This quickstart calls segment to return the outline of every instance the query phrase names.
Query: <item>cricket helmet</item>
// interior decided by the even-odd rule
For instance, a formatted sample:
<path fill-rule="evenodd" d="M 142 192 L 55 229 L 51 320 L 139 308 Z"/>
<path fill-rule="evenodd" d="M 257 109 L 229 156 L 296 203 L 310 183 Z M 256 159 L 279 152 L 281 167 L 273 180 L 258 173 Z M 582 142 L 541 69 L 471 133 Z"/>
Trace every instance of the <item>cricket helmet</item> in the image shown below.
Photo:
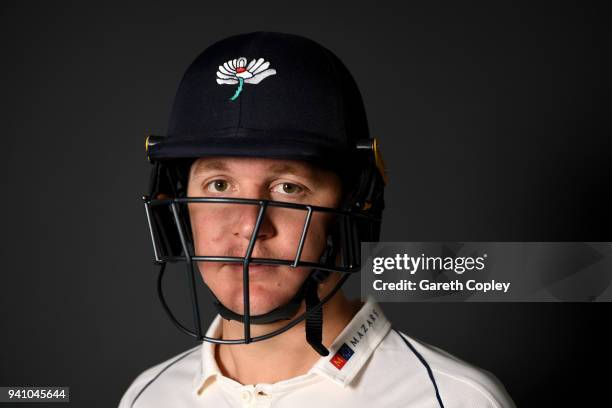
<path fill-rule="evenodd" d="M 350 72 L 335 54 L 315 41 L 296 35 L 274 32 L 251 32 L 230 37 L 214 43 L 201 53 L 187 69 L 178 87 L 165 136 L 148 135 L 145 142 L 146 155 L 152 166 L 149 191 L 143 198 L 156 263 L 160 266 L 158 293 L 163 306 L 173 323 L 182 331 L 202 341 L 229 344 L 241 344 L 263 340 L 282 333 L 305 319 L 307 342 L 323 356 L 329 352 L 321 343 L 323 304 L 335 294 L 350 275 L 360 271 L 360 242 L 379 241 L 385 187 L 387 177 L 378 139 L 370 136 L 361 94 Z M 187 186 L 190 166 L 198 157 L 254 157 L 303 161 L 336 172 L 342 181 L 344 194 L 339 208 L 320 207 L 279 201 L 216 197 L 187 197 Z M 240 339 L 207 338 L 202 331 L 194 265 L 198 262 L 221 262 L 242 264 L 244 304 L 242 315 L 224 306 L 213 293 L 214 305 L 223 318 L 244 322 L 244 337 Z M 258 207 L 258 217 L 246 251 L 242 257 L 219 254 L 208 256 L 195 254 L 188 206 L 195 205 L 245 205 Z M 288 303 L 259 316 L 249 313 L 249 267 L 252 263 L 310 268 L 310 273 L 294 296 Z M 302 233 L 293 259 L 260 259 L 252 256 L 262 221 L 272 208 L 287 208 L 304 214 Z M 193 329 L 178 320 L 166 301 L 162 284 L 166 263 L 185 263 L 192 303 Z M 318 262 L 308 262 L 300 258 L 313 215 L 319 212 L 332 214 L 334 219 Z M 284 327 L 262 336 L 250 336 L 250 324 L 264 324 L 283 320 L 289 321 Z M 317 288 L 332 272 L 340 272 L 342 277 L 328 295 L 319 300 Z M 295 316 L 303 301 L 307 312 Z"/>

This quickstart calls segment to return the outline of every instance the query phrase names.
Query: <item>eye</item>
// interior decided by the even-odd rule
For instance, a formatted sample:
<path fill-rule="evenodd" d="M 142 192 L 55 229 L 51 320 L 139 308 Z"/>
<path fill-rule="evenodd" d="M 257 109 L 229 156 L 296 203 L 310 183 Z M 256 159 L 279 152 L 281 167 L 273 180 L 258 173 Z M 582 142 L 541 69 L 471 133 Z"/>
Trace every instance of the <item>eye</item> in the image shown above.
<path fill-rule="evenodd" d="M 223 192 L 227 190 L 229 186 L 229 184 L 226 180 L 218 179 L 219 180 L 214 180 L 210 182 L 206 185 L 206 190 L 214 193 Z"/>
<path fill-rule="evenodd" d="M 288 195 L 296 195 L 302 192 L 303 188 L 293 183 L 280 183 L 274 187 L 272 191 Z"/>

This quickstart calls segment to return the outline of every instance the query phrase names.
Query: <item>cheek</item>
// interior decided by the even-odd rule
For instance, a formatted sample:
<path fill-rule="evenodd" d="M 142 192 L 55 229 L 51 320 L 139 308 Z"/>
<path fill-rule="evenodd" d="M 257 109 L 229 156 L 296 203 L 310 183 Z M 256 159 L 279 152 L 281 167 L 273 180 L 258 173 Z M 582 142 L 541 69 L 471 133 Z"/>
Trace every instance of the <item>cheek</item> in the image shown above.
<path fill-rule="evenodd" d="M 306 221 L 307 221 L 307 213 L 303 211 L 275 208 L 270 214 L 269 220 L 274 227 L 275 234 L 272 238 L 264 240 L 261 244 L 270 250 L 274 255 L 274 257 L 292 260 L 296 257 Z M 313 213 L 308 226 L 305 239 L 300 258 L 303 261 L 314 262 L 318 261 L 321 252 L 325 245 L 325 229 L 322 223 L 322 218 L 320 214 Z"/>
<path fill-rule="evenodd" d="M 218 242 L 223 236 L 223 231 L 227 229 L 226 223 L 229 218 L 221 208 L 215 208 L 216 204 L 203 203 L 201 204 L 190 204 L 189 214 L 190 218 L 191 228 L 196 249 L 203 250 L 210 247 L 213 243 Z M 207 206 L 211 208 L 205 208 Z"/>
<path fill-rule="evenodd" d="M 318 262 L 326 246 L 327 235 L 328 231 L 329 217 L 327 214 L 313 214 L 308 230 L 307 237 L 302 254 L 302 260 L 312 262 Z"/>

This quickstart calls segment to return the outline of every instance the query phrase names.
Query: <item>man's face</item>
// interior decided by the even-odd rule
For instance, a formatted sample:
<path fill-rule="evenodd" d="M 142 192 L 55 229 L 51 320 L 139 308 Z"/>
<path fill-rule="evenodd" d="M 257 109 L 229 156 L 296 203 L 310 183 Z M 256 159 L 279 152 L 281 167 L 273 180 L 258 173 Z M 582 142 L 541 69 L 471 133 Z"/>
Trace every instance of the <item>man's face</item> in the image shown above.
<path fill-rule="evenodd" d="M 341 182 L 336 174 L 300 161 L 256 158 L 215 157 L 198 159 L 191 166 L 188 185 L 188 197 L 217 197 L 263 199 L 327 207 L 337 207 L 341 197 Z M 189 203 L 189 209 L 196 256 L 244 256 L 256 222 L 259 210 L 259 205 L 213 203 Z M 310 268 L 251 264 L 249 268 L 250 312 L 255 315 L 266 313 L 287 302 L 293 297 L 309 273 Z M 268 206 L 252 254 L 252 258 L 273 258 L 291 260 L 295 258 L 307 211 Z M 242 263 L 198 262 L 200 272 L 205 282 L 223 304 L 234 312 L 243 314 Z M 333 216 L 329 214 L 313 212 L 302 254 L 300 260 L 317 263 L 325 247 L 327 231 Z"/>

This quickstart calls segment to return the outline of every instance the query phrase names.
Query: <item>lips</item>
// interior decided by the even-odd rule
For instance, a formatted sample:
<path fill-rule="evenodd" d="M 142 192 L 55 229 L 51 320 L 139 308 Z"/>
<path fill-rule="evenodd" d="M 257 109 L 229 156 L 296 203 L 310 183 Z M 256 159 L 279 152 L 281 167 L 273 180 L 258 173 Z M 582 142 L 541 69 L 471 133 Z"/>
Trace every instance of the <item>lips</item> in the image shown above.
<path fill-rule="evenodd" d="M 278 270 L 279 265 L 264 265 L 250 264 L 248 267 L 249 275 L 256 275 L 274 272 Z M 243 270 L 243 265 L 236 263 L 224 263 L 221 269 L 227 271 L 234 272 L 242 274 Z"/>

